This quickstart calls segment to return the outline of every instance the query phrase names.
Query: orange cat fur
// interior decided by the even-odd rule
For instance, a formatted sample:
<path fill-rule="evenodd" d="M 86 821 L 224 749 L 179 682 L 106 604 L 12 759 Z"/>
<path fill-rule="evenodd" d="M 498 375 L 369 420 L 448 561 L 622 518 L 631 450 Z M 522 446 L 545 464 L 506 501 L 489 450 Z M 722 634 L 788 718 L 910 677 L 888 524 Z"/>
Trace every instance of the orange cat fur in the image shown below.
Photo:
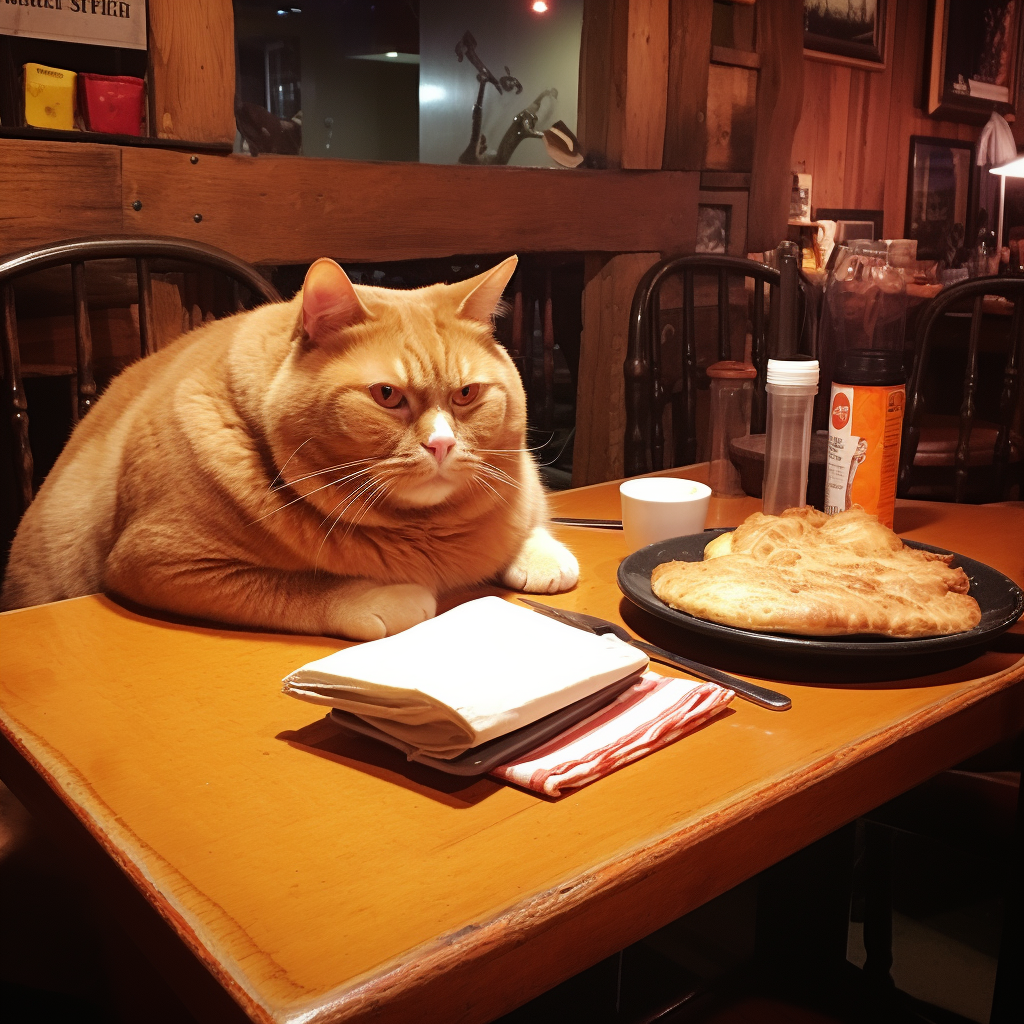
<path fill-rule="evenodd" d="M 434 615 L 439 594 L 492 579 L 528 592 L 554 592 L 574 586 L 579 571 L 574 556 L 544 530 L 548 512 L 537 469 L 525 443 L 525 398 L 517 370 L 492 335 L 491 319 L 517 263 L 514 257 L 468 282 L 402 291 L 352 285 L 334 261 L 317 261 L 296 298 L 207 325 L 121 373 L 76 431 L 21 522 L 13 544 L 1 602 L 6 609 L 110 590 L 149 607 L 248 626 L 369 639 L 396 632 Z"/>

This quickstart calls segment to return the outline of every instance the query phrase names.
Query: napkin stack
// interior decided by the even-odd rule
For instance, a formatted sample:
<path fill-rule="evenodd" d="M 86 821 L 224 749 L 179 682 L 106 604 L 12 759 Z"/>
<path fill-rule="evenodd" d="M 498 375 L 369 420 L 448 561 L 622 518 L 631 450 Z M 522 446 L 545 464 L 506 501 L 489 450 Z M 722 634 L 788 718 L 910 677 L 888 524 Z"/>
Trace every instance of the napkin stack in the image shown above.
<path fill-rule="evenodd" d="M 419 753 L 449 760 L 480 744 L 530 724 L 613 683 L 643 670 L 649 662 L 645 654 L 613 637 L 581 631 L 493 596 L 466 603 L 391 637 L 347 648 L 299 668 L 284 679 L 284 692 L 295 697 L 350 712 Z"/>

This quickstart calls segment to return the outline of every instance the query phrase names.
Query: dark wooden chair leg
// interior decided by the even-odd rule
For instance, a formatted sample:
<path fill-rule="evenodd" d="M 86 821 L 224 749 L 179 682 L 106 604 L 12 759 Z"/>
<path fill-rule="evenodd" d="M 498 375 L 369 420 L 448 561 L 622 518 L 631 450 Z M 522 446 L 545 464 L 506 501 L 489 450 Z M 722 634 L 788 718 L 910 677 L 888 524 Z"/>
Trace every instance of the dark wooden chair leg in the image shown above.
<path fill-rule="evenodd" d="M 867 956 L 864 968 L 865 978 L 880 989 L 894 987 L 890 972 L 893 963 L 892 942 L 892 831 L 887 826 L 868 821 L 864 825 L 866 879 L 865 884 L 864 945 Z"/>
<path fill-rule="evenodd" d="M 1022 874 L 1024 870 L 1024 785 L 1018 791 L 1017 812 L 1010 853 L 1003 927 L 992 1007 L 989 1024 L 1017 1024 L 1024 1019 L 1024 895 L 1022 891 Z"/>

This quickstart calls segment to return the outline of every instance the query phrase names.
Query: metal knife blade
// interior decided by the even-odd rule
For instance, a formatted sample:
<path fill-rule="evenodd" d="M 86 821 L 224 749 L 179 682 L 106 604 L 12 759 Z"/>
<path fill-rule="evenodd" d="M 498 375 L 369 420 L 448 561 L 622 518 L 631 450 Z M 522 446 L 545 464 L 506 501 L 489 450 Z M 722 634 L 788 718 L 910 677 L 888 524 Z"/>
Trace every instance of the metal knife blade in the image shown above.
<path fill-rule="evenodd" d="M 611 633 L 623 641 L 646 652 L 654 659 L 684 670 L 700 678 L 718 683 L 732 690 L 739 696 L 763 707 L 778 711 L 788 710 L 791 706 L 791 699 L 776 691 L 757 685 L 713 667 L 704 665 L 633 637 L 625 628 L 607 620 L 584 613 L 557 608 L 520 597 L 519 601 L 542 613 L 573 627 L 599 634 Z"/>

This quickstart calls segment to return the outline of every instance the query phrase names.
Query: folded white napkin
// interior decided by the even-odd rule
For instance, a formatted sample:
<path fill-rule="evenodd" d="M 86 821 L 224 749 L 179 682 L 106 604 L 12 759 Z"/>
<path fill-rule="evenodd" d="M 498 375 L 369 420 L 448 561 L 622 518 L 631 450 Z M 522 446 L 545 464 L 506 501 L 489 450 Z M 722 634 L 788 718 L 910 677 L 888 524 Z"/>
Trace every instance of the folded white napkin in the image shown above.
<path fill-rule="evenodd" d="M 425 754 L 450 760 L 470 748 L 531 723 L 647 667 L 647 655 L 610 635 L 600 636 L 574 628 L 493 596 L 466 603 L 391 637 L 350 647 L 303 666 L 284 679 L 285 694 L 349 712 Z"/>

